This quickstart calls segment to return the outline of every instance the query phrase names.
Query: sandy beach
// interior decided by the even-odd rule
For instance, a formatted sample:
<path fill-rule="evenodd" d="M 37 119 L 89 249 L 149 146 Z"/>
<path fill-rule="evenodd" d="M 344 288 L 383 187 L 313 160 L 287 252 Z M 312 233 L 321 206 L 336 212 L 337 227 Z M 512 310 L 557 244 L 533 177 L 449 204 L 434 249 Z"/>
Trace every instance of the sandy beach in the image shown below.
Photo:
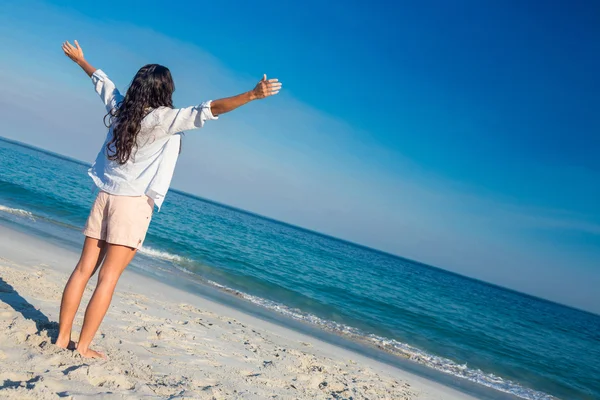
<path fill-rule="evenodd" d="M 178 289 L 129 269 L 123 274 L 110 309 L 93 344 L 108 356 L 108 360 L 84 359 L 74 352 L 58 348 L 52 344 L 57 332 L 59 307 L 63 287 L 78 257 L 76 252 L 4 226 L 0 230 L 0 397 L 13 399 L 100 398 L 137 399 L 141 398 L 202 399 L 268 398 L 299 399 L 455 399 L 470 397 L 453 389 L 303 334 L 260 319 L 237 310 Z M 75 323 L 74 340 L 82 323 L 83 311 L 96 282 L 92 277 Z"/>

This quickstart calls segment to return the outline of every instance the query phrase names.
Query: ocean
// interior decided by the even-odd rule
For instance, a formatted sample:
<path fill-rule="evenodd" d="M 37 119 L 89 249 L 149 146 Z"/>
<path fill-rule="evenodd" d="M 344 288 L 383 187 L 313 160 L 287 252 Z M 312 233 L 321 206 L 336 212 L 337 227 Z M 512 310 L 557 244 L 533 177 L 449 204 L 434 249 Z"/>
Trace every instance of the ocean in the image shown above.
<path fill-rule="evenodd" d="M 272 220 L 171 189 L 160 212 L 155 212 L 144 246 L 134 262 L 136 268 L 176 274 L 274 313 L 412 361 L 445 374 L 527 399 L 600 399 L 600 316 L 547 301 L 465 277 L 433 267 Z M 84 163 L 0 138 L 0 223 L 17 224 L 33 234 L 51 238 L 71 246 L 80 246 L 84 240 L 81 231 L 94 198 L 91 181 Z"/>

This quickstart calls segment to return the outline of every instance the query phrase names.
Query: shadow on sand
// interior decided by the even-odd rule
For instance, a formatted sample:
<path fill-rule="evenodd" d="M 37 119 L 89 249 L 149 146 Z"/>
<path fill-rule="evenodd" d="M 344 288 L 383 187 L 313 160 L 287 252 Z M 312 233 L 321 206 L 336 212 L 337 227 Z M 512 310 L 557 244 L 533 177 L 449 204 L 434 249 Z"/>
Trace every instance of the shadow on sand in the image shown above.
<path fill-rule="evenodd" d="M 46 330 L 53 343 L 55 342 L 58 335 L 58 322 L 50 321 L 47 316 L 37 309 L 23 297 L 9 284 L 0 277 L 0 300 L 13 308 L 17 312 L 22 314 L 24 318 L 31 320 L 36 324 L 37 332 L 38 335 L 42 330 Z"/>

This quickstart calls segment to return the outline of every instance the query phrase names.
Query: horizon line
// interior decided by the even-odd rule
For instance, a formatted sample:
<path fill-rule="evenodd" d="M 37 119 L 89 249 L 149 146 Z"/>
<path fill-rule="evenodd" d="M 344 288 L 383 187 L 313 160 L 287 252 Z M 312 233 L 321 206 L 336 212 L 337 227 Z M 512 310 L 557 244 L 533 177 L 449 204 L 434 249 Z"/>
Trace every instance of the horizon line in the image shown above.
<path fill-rule="evenodd" d="M 600 317 L 600 312 L 587 310 L 531 294 L 523 292 L 477 278 L 432 265 L 383 250 L 372 247 L 311 229 L 280 220 L 210 199 L 172 187 L 169 190 L 186 197 L 190 197 L 202 201 L 210 203 L 214 205 L 239 212 L 275 223 L 293 228 L 347 244 L 412 263 L 425 267 L 473 281 L 489 286 L 541 301 L 568 308 L 577 311 Z M 84 161 L 33 145 L 4 137 L 0 134 L 0 140 L 6 142 L 19 146 L 35 150 L 64 160 L 73 162 L 87 167 L 91 167 L 90 163 Z"/>

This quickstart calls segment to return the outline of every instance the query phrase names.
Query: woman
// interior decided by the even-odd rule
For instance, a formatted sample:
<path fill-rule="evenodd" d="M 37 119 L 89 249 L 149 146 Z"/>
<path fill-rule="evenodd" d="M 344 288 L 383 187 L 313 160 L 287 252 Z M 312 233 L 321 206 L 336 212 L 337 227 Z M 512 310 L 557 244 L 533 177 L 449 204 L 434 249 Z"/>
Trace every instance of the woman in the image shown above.
<path fill-rule="evenodd" d="M 56 343 L 59 347 L 75 349 L 84 357 L 105 358 L 103 354 L 91 349 L 90 344 L 110 304 L 118 279 L 143 243 L 155 205 L 159 209 L 168 190 L 180 149 L 180 132 L 201 128 L 206 120 L 214 119 L 251 101 L 277 94 L 282 86 L 277 79 L 267 79 L 266 74 L 253 90 L 236 96 L 202 103 L 197 106 L 177 109 L 172 106 L 172 95 L 175 88 L 169 69 L 161 65 L 151 64 L 142 67 L 134 77 L 124 97 L 104 72 L 91 66 L 86 60 L 78 42 L 74 41 L 75 47 L 66 41 L 62 47 L 64 53 L 82 68 L 91 78 L 96 90 L 106 106 L 109 131 L 105 143 L 88 173 L 100 190 L 93 205 L 83 233 L 86 237 L 80 259 L 65 287 L 61 304 L 59 334 Z M 87 283 L 101 264 L 97 285 L 86 310 L 84 321 L 77 345 L 70 339 L 73 321 Z"/>

